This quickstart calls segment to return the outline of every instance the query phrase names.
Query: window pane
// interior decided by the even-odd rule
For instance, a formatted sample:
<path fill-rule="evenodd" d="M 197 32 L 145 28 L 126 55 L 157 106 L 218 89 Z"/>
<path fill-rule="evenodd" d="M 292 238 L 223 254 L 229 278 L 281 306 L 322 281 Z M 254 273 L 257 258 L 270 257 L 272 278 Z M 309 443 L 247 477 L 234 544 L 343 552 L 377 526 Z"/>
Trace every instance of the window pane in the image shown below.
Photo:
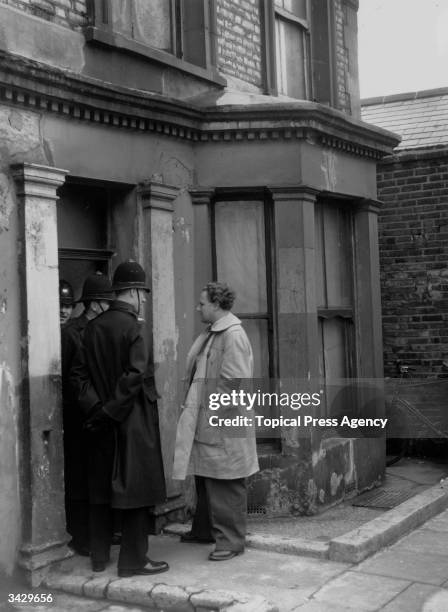
<path fill-rule="evenodd" d="M 305 19 L 307 18 L 306 4 L 307 4 L 306 0 L 283 0 L 283 8 L 287 11 L 300 18 Z"/>
<path fill-rule="evenodd" d="M 112 26 L 114 31 L 118 32 L 129 38 L 132 38 L 132 0 L 111 0 L 110 2 Z"/>
<path fill-rule="evenodd" d="M 254 357 L 254 378 L 262 378 L 266 380 L 269 378 L 269 358 L 268 335 L 268 328 L 266 320 L 247 319 L 243 319 L 242 323 L 251 343 Z"/>
<path fill-rule="evenodd" d="M 322 349 L 323 374 L 325 375 L 326 380 L 343 379 L 349 377 L 346 349 L 346 327 L 347 323 L 343 318 L 336 317 L 334 318 L 321 320 L 323 348 Z"/>
<path fill-rule="evenodd" d="M 170 0 L 111 0 L 111 9 L 113 30 L 127 37 L 134 39 L 147 45 L 162 50 L 171 51 L 172 47 L 171 36 L 171 5 Z"/>
<path fill-rule="evenodd" d="M 235 312 L 248 313 L 267 312 L 266 268 L 265 247 L 264 206 L 262 202 L 244 202 L 220 202 L 215 205 L 215 225 L 217 268 L 217 274 L 218 280 L 228 283 L 236 292 L 237 296 L 234 308 Z"/>
<path fill-rule="evenodd" d="M 171 4 L 170 0 L 139 0 L 134 0 L 134 17 L 133 21 L 134 31 L 134 37 L 137 41 L 142 42 L 154 48 L 164 50 L 168 52 L 172 50 L 171 32 Z"/>
<path fill-rule="evenodd" d="M 279 93 L 293 97 L 302 99 L 306 99 L 305 58 L 305 48 L 304 31 L 302 27 L 296 23 L 286 21 L 276 16 L 276 51 L 277 85 Z"/>
<path fill-rule="evenodd" d="M 351 255 L 352 251 L 349 218 L 346 212 L 337 207 L 327 205 L 324 208 L 324 227 L 326 278 L 328 307 L 352 306 L 352 274 Z"/>

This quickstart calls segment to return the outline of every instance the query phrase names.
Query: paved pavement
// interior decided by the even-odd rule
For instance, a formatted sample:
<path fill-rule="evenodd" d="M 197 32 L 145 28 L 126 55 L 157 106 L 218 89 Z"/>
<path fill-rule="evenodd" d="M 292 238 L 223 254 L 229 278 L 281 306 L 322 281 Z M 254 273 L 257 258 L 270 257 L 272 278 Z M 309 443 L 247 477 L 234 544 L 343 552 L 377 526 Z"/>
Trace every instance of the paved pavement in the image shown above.
<path fill-rule="evenodd" d="M 144 610 L 143 600 L 131 601 L 136 593 L 147 594 L 161 589 L 162 585 L 166 593 L 188 587 L 190 593 L 219 592 L 223 598 L 218 607 L 182 607 L 172 608 L 167 600 L 157 609 L 162 610 L 237 610 L 293 612 L 360 612 L 371 611 L 398 612 L 445 612 L 448 608 L 448 509 L 395 544 L 357 565 L 249 549 L 241 556 L 224 563 L 211 563 L 206 559 L 211 546 L 180 544 L 176 536 L 157 536 L 150 539 L 152 557 L 169 561 L 172 569 L 154 579 L 141 578 L 118 579 L 113 566 L 109 567 L 104 575 L 92 574 L 87 560 L 78 557 L 63 563 L 66 583 L 73 592 L 93 594 L 97 585 L 96 596 L 102 595 L 107 590 L 108 600 L 80 599 L 76 596 L 60 596 L 55 606 L 33 607 L 33 612 L 53 611 L 66 612 L 77 610 L 81 612 Z M 247 605 L 232 606 L 230 594 L 249 595 L 248 602 L 253 598 L 262 597 L 273 604 L 271 608 Z M 121 603 L 112 604 L 111 598 L 121 598 Z M 124 608 L 124 602 L 138 607 Z M 45 590 L 56 592 L 53 587 Z M 225 600 L 226 592 L 230 598 Z"/>
<path fill-rule="evenodd" d="M 118 579 L 114 562 L 101 574 L 92 574 L 88 559 L 75 557 L 64 562 L 57 573 L 52 574 L 42 592 L 53 593 L 55 600 L 54 604 L 6 607 L 4 598 L 0 610 L 32 610 L 36 612 L 127 612 L 149 610 L 185 612 L 227 611 L 232 612 L 361 612 L 371 611 L 398 612 L 448 612 L 448 510 L 445 510 L 391 546 L 356 564 L 248 548 L 244 555 L 222 563 L 211 563 L 207 558 L 212 546 L 181 544 L 175 535 L 150 537 L 150 557 L 167 560 L 171 567 L 169 572 L 153 577 Z M 422 464 L 420 484 L 430 484 L 431 478 Z M 406 479 L 406 464 L 402 463 L 401 476 Z M 115 546 L 112 561 L 116 561 L 117 550 Z M 412 477 L 414 482 L 418 471 L 414 470 Z"/>

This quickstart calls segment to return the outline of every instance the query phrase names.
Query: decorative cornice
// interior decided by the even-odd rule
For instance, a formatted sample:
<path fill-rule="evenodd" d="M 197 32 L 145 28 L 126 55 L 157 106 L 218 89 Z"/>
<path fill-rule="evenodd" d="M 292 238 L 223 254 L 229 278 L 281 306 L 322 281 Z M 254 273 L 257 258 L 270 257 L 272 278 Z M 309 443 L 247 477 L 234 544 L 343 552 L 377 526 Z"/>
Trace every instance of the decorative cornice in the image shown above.
<path fill-rule="evenodd" d="M 57 200 L 56 189 L 63 184 L 68 171 L 56 168 L 30 163 L 21 163 L 11 165 L 11 173 L 17 185 L 17 195 L 22 196 L 31 196 L 34 198 L 41 198 L 45 200 Z"/>
<path fill-rule="evenodd" d="M 315 202 L 320 192 L 316 189 L 306 185 L 302 185 L 290 185 L 268 186 L 267 189 L 271 194 L 274 201 L 278 202 L 296 200 Z"/>
<path fill-rule="evenodd" d="M 149 208 L 169 211 L 170 212 L 174 212 L 174 202 L 179 192 L 179 188 L 159 182 L 153 181 L 146 181 L 139 184 L 138 190 L 138 194 L 143 208 Z"/>
<path fill-rule="evenodd" d="M 209 108 L 204 108 L 151 93 L 137 90 L 131 90 L 84 76 L 72 74 L 0 51 L 0 101 L 40 112 L 53 113 L 73 119 L 123 129 L 147 132 L 198 142 L 250 142 L 278 140 L 304 140 L 352 154 L 376 160 L 391 153 L 398 140 L 389 132 L 352 119 L 340 112 L 312 102 L 303 101 L 242 106 L 235 105 Z"/>
<path fill-rule="evenodd" d="M 193 205 L 208 205 L 215 194 L 215 189 L 208 187 L 195 187 L 189 189 L 190 197 L 191 195 L 191 200 Z"/>
<path fill-rule="evenodd" d="M 378 215 L 383 204 L 381 201 L 367 198 L 364 198 L 357 201 L 357 212 L 370 212 Z"/>

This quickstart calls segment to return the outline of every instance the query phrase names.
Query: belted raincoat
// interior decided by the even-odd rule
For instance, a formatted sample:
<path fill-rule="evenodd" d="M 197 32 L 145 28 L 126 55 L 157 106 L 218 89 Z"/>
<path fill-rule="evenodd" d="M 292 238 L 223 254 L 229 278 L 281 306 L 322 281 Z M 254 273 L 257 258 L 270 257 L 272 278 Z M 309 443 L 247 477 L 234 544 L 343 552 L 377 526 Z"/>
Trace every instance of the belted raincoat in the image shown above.
<path fill-rule="evenodd" d="M 177 429 L 173 474 L 173 478 L 182 480 L 189 474 L 219 479 L 234 479 L 247 477 L 259 470 L 254 427 L 238 428 L 238 431 L 210 425 L 210 418 L 214 413 L 218 417 L 230 416 L 224 406 L 219 407 L 215 413 L 211 412 L 209 406 L 210 393 L 228 393 L 233 389 L 247 386 L 253 375 L 253 356 L 250 343 L 239 319 L 230 312 L 217 321 L 195 340 L 187 356 L 185 401 Z"/>

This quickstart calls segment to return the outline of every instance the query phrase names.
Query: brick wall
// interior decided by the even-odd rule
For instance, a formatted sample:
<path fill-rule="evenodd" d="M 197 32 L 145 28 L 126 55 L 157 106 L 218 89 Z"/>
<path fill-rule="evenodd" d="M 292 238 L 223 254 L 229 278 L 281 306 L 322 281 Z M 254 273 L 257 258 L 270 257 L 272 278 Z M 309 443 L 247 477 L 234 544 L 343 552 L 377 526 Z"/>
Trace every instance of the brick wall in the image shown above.
<path fill-rule="evenodd" d="M 259 0 L 218 0 L 217 7 L 218 55 L 219 69 L 224 73 L 238 78 L 259 87 L 262 85 L 262 65 L 261 61 L 262 53 L 261 38 L 260 5 Z"/>
<path fill-rule="evenodd" d="M 87 15 L 86 0 L 0 0 L 0 4 L 5 4 L 23 11 L 27 13 L 75 30 L 79 29 L 87 23 Z"/>
<path fill-rule="evenodd" d="M 426 154 L 418 159 L 395 158 L 393 162 L 384 162 L 378 165 L 378 198 L 384 202 L 379 218 L 380 250 L 385 371 L 386 376 L 397 376 L 396 360 L 415 367 L 420 374 L 446 374 L 442 361 L 448 357 L 448 151 L 442 156 L 439 152 L 437 157 Z"/>

